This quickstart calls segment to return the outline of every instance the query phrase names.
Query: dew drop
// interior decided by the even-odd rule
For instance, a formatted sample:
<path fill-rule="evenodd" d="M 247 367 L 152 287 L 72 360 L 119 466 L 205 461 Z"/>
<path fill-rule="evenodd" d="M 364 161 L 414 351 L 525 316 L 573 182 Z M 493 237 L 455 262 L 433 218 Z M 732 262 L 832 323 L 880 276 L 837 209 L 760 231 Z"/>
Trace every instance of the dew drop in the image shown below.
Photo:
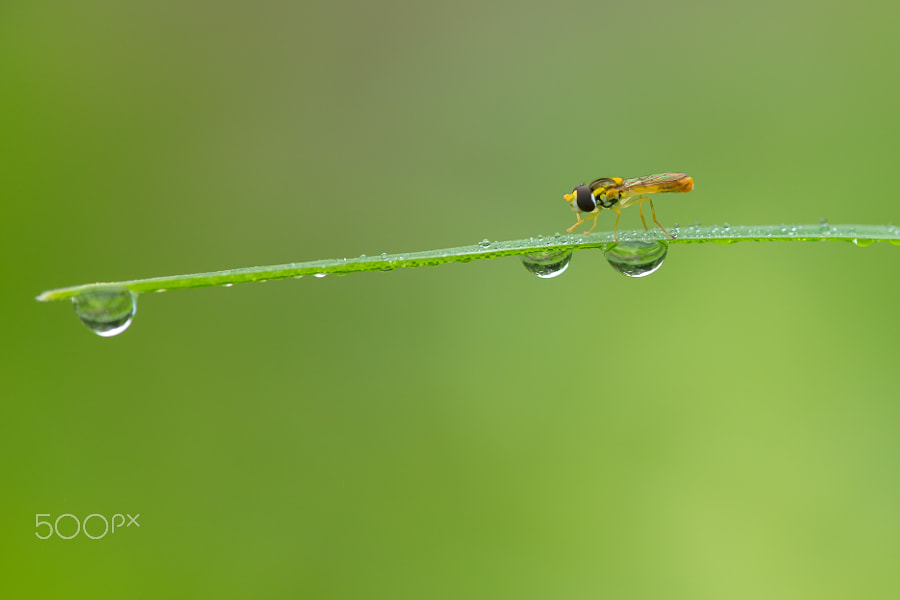
<path fill-rule="evenodd" d="M 606 258 L 611 267 L 622 274 L 631 277 L 643 277 L 655 272 L 662 266 L 667 254 L 668 244 L 663 241 L 634 241 L 611 244 L 603 249 Z"/>
<path fill-rule="evenodd" d="M 521 257 L 522 263 L 527 270 L 542 279 L 548 279 L 557 277 L 567 270 L 573 252 L 566 250 L 558 250 L 556 251 L 548 251 L 526 254 Z"/>
<path fill-rule="evenodd" d="M 326 275 L 326 273 L 322 272 L 324 273 L 318 273 L 314 274 L 314 277 L 320 279 L 325 277 Z"/>
<path fill-rule="evenodd" d="M 83 293 L 73 298 L 76 313 L 81 321 L 96 334 L 102 337 L 110 337 L 120 334 L 130 326 L 137 307 L 136 297 L 132 292 L 122 289 L 101 289 Z"/>
<path fill-rule="evenodd" d="M 225 282 L 224 287 L 227 288 L 233 287 L 234 284 L 232 283 L 226 283 Z"/>
<path fill-rule="evenodd" d="M 854 238 L 852 241 L 856 246 L 861 247 L 865 247 L 873 245 L 876 241 L 872 239 L 866 239 Z"/>
<path fill-rule="evenodd" d="M 479 242 L 479 246 L 486 248 L 490 246 L 491 242 L 486 238 Z"/>

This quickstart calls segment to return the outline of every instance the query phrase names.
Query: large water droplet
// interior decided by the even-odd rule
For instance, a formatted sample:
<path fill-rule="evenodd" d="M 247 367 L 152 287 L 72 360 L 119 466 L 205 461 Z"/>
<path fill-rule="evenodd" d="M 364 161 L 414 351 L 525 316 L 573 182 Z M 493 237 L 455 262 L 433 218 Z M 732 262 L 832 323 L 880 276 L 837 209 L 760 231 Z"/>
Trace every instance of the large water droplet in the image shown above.
<path fill-rule="evenodd" d="M 524 266 L 527 270 L 541 278 L 547 279 L 556 277 L 562 274 L 568 267 L 573 252 L 566 250 L 558 250 L 556 251 L 547 251 L 523 255 L 521 259 Z"/>
<path fill-rule="evenodd" d="M 631 241 L 609 245 L 603 249 L 606 258 L 611 267 L 622 274 L 631 277 L 644 277 L 656 271 L 662 266 L 667 254 L 668 244 L 663 241 Z"/>
<path fill-rule="evenodd" d="M 76 313 L 82 322 L 95 333 L 102 337 L 110 337 L 120 334 L 130 326 L 137 307 L 136 297 L 132 292 L 122 289 L 102 289 L 83 293 L 73 298 Z"/>

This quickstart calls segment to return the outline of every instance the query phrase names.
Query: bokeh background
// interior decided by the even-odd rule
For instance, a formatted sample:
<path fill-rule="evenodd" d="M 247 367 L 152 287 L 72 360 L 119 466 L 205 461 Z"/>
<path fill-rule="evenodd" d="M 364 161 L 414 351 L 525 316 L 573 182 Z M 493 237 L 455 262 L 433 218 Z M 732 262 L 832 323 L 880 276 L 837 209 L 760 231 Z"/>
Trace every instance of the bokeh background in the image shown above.
<path fill-rule="evenodd" d="M 899 248 L 830 243 L 675 246 L 658 274 L 636 281 L 615 274 L 596 251 L 579 252 L 562 278 L 539 281 L 514 259 L 143 296 L 133 326 L 118 338 L 100 339 L 79 324 L 69 304 L 38 304 L 37 292 L 65 285 L 325 258 L 438 248 L 560 232 L 574 220 L 560 196 L 594 177 L 684 171 L 696 178 L 695 191 L 655 202 L 662 224 L 887 223 L 900 219 L 894 186 L 898 160 L 898 5 L 894 2 L 422 2 L 8 2 L 0 3 L 0 282 L 0 597 L 89 598 L 887 598 L 900 594 L 900 400 L 897 387 Z M 97 539 L 36 539 L 35 514 L 140 514 L 140 525 Z M 621 228 L 639 227 L 637 212 L 626 211 Z"/>

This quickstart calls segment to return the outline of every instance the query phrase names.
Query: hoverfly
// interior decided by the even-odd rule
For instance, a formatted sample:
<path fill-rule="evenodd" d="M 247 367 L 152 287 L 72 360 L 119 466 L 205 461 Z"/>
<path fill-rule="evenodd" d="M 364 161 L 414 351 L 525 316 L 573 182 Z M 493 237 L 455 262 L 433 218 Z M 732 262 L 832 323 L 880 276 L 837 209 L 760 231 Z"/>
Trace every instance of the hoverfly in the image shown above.
<path fill-rule="evenodd" d="M 590 185 L 582 184 L 575 187 L 572 193 L 564 196 L 565 200 L 570 203 L 572 210 L 577 213 L 577 223 L 566 230 L 570 233 L 577 227 L 588 220 L 593 219 L 594 223 L 586 233 L 590 233 L 596 226 L 598 217 L 603 207 L 617 212 L 614 234 L 614 238 L 617 243 L 617 228 L 622 209 L 638 203 L 640 210 L 640 214 L 645 230 L 647 226 L 643 213 L 643 202 L 649 202 L 653 220 L 666 235 L 674 239 L 657 220 L 652 201 L 647 195 L 656 193 L 675 192 L 690 192 L 693 188 L 693 179 L 683 173 L 664 173 L 629 179 L 615 178 L 602 178 L 594 180 Z M 582 219 L 582 214 L 592 215 Z"/>

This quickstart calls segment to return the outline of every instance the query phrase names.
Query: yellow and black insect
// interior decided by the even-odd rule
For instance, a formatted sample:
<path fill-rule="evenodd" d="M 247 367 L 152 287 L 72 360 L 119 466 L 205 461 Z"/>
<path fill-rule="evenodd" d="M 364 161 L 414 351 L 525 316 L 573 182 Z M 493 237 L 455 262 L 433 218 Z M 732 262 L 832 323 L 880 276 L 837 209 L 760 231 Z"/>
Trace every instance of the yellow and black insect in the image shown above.
<path fill-rule="evenodd" d="M 683 173 L 664 173 L 629 179 L 617 178 L 601 178 L 593 181 L 590 185 L 584 184 L 576 186 L 571 194 L 563 196 L 577 214 L 577 223 L 567 230 L 570 234 L 576 227 L 593 218 L 594 223 L 586 233 L 590 233 L 596 226 L 597 218 L 604 207 L 617 213 L 614 234 L 614 238 L 617 242 L 617 228 L 622 209 L 637 204 L 640 208 L 640 214 L 645 230 L 647 226 L 643 214 L 643 202 L 649 202 L 653 220 L 666 235 L 674 239 L 656 219 L 655 210 L 648 194 L 672 192 L 690 192 L 693 188 L 693 179 Z M 583 219 L 582 214 L 590 215 Z"/>

